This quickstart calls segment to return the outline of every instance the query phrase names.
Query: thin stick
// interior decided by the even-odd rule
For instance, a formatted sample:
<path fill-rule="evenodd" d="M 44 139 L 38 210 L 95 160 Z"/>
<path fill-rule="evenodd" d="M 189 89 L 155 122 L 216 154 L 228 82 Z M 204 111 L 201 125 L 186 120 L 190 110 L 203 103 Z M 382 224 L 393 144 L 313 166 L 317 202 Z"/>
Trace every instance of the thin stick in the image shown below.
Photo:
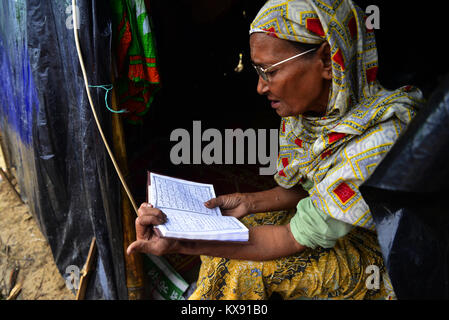
<path fill-rule="evenodd" d="M 22 284 L 21 283 L 17 283 L 12 289 L 9 295 L 6 300 L 15 300 L 19 294 L 22 288 Z"/>
<path fill-rule="evenodd" d="M 105 146 L 112 161 L 116 171 L 125 190 L 131 202 L 136 214 L 137 214 L 138 208 L 127 185 L 125 180 L 119 167 L 112 152 L 106 139 L 97 116 L 90 93 L 89 85 L 83 59 L 79 42 L 78 32 L 77 30 L 78 26 L 77 24 L 78 19 L 76 7 L 76 0 L 72 0 L 73 23 L 75 40 L 78 55 L 81 68 L 83 74 L 84 82 L 88 98 L 93 114 L 95 121 L 103 141 Z"/>
<path fill-rule="evenodd" d="M 6 167 L 5 167 L 7 175 L 10 177 L 12 177 L 11 169 L 11 165 L 10 161 L 9 156 L 6 152 L 6 148 L 4 144 L 4 140 L 1 131 L 0 133 L 0 157 L 3 157 L 4 162 Z"/>
<path fill-rule="evenodd" d="M 22 204 L 23 202 L 23 200 L 22 200 L 20 195 L 17 191 L 12 183 L 4 171 L 0 167 L 0 176 L 6 181 L 17 198 Z"/>
<path fill-rule="evenodd" d="M 145 297 L 145 285 L 142 256 L 139 254 L 128 255 L 124 253 L 126 276 L 126 284 L 128 291 L 128 300 L 143 300 Z M 112 117 L 112 127 L 113 147 L 118 163 L 126 176 L 128 173 L 128 164 L 126 154 L 127 154 L 126 150 L 125 137 L 123 129 L 121 116 L 115 113 Z M 123 249 L 125 253 L 129 245 L 136 239 L 135 222 L 133 217 L 131 204 L 126 195 L 123 189 L 121 191 L 122 209 Z M 114 87 L 111 91 L 111 100 L 113 108 L 117 110 L 117 97 L 116 90 Z M 115 81 L 113 72 L 111 75 L 111 79 L 114 84 Z"/>
<path fill-rule="evenodd" d="M 81 276 L 79 280 L 79 288 L 76 295 L 76 300 L 84 300 L 85 294 L 87 287 L 87 280 L 91 271 L 93 267 L 93 264 L 95 260 L 97 252 L 96 245 L 96 237 L 92 238 L 92 239 L 87 259 L 83 268 L 81 272 Z"/>

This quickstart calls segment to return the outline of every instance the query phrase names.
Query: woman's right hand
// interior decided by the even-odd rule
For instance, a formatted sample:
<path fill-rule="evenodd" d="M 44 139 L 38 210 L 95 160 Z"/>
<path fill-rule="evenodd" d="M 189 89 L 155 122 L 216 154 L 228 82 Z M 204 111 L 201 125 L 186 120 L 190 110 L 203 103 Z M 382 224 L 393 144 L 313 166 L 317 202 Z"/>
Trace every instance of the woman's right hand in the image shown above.
<path fill-rule="evenodd" d="M 208 208 L 212 209 L 218 206 L 221 210 L 223 215 L 235 217 L 239 219 L 249 214 L 250 205 L 247 200 L 247 197 L 242 193 L 232 193 L 234 194 L 223 195 L 219 196 L 208 201 L 203 204 Z"/>

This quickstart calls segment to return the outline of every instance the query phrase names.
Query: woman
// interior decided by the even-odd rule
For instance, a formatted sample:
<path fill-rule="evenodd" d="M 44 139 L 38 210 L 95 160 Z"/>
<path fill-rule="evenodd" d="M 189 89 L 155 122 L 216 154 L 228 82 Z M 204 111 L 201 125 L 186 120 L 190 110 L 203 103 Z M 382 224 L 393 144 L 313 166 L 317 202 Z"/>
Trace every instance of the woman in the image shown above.
<path fill-rule="evenodd" d="M 151 232 L 150 225 L 164 223 L 164 213 L 150 206 L 142 205 L 136 223 L 137 241 L 130 245 L 128 253 L 139 251 L 156 254 L 177 253 L 203 255 L 197 289 L 190 299 L 267 299 L 275 292 L 285 299 L 308 298 L 362 299 L 367 298 L 393 298 L 394 294 L 388 284 L 388 278 L 385 272 L 380 287 L 367 285 L 367 266 L 377 266 L 381 273 L 385 271 L 370 212 L 358 189 L 391 147 L 412 118 L 423 99 L 420 91 L 409 86 L 388 92 L 376 81 L 377 57 L 374 34 L 365 27 L 363 12 L 349 0 L 336 1 L 300 0 L 291 1 L 271 0 L 264 5 L 251 25 L 250 36 L 251 57 L 259 77 L 257 88 L 259 94 L 266 95 L 272 106 L 281 117 L 280 140 L 280 151 L 275 179 L 279 186 L 271 190 L 255 193 L 223 195 L 204 204 L 210 208 L 220 206 L 225 214 L 240 218 L 250 229 L 250 240 L 248 244 L 184 242 L 158 238 Z"/>

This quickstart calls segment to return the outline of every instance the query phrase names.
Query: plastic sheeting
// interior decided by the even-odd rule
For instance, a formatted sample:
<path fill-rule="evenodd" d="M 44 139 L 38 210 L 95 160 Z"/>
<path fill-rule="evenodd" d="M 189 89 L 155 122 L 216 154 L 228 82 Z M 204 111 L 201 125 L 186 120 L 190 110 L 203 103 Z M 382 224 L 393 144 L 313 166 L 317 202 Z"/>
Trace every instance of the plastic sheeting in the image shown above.
<path fill-rule="evenodd" d="M 86 260 L 92 237 L 96 236 L 98 253 L 95 270 L 91 276 L 86 294 L 86 299 L 127 299 L 125 282 L 120 205 L 120 186 L 94 122 L 87 98 L 75 46 L 72 25 L 71 1 L 8 0 L 0 2 L 0 127 L 6 141 L 7 151 L 16 169 L 22 195 L 29 205 L 50 245 L 57 266 L 61 274 L 67 277 L 66 268 L 72 265 L 82 268 Z M 111 23 L 108 3 L 103 1 L 79 1 L 80 27 L 80 40 L 90 84 L 95 85 L 110 84 Z M 92 89 L 93 98 L 106 134 L 110 137 L 110 116 L 104 107 L 104 90 Z"/>
<path fill-rule="evenodd" d="M 385 262 L 395 291 L 399 299 L 449 299 L 449 209 L 447 199 L 449 188 L 449 76 L 447 76 L 431 96 L 426 107 L 419 112 L 404 134 L 371 176 L 360 189 L 372 212 Z"/>
<path fill-rule="evenodd" d="M 87 100 L 74 44 L 73 31 L 70 27 L 71 1 L 1 0 L 0 5 L 0 129 L 6 140 L 8 152 L 17 171 L 20 188 L 50 244 L 57 265 L 62 275 L 70 265 L 84 266 L 92 236 L 97 236 L 99 258 L 85 298 L 94 299 L 121 299 L 126 297 L 118 182 L 93 121 Z M 171 129 L 182 127 L 191 128 L 192 120 L 209 118 L 207 126 L 221 128 L 260 127 L 261 123 L 278 126 L 278 120 L 263 97 L 258 97 L 255 91 L 256 76 L 250 66 L 247 32 L 248 25 L 262 4 L 264 0 L 228 0 L 211 12 L 209 2 L 184 0 L 173 2 L 154 0 L 152 4 L 164 87 L 151 111 L 151 125 L 139 129 L 146 134 L 132 134 L 138 129 L 128 128 L 128 150 L 138 154 L 152 136 L 166 142 Z M 398 297 L 447 297 L 447 223 L 441 188 L 446 188 L 447 172 L 445 168 L 448 132 L 422 125 L 440 115 L 439 125 L 444 123 L 438 103 L 434 102 L 421 112 L 404 137 L 382 164 L 362 190 L 371 207 L 379 232 L 379 238 Z M 422 8 L 401 3 L 376 0 L 358 0 L 362 8 L 375 3 L 381 7 L 381 30 L 376 30 L 381 64 L 379 76 L 381 82 L 392 88 L 405 84 L 416 84 L 431 92 L 446 60 L 444 50 L 429 50 L 428 46 L 416 45 L 416 39 L 425 39 L 425 43 L 439 43 L 441 33 L 428 31 L 422 25 L 431 25 L 433 30 L 444 29 L 445 10 L 434 10 L 430 16 L 421 16 Z M 81 45 L 91 85 L 111 84 L 109 77 L 111 29 L 108 1 L 79 0 Z M 104 90 L 91 89 L 106 134 L 110 141 L 109 114 L 104 107 Z M 238 61 L 239 53 L 243 53 L 245 70 L 238 74 L 233 71 Z M 163 153 L 159 142 L 157 160 L 162 161 L 170 152 Z M 185 61 L 189 61 L 192 72 L 180 73 L 185 67 Z M 142 164 L 142 178 L 150 165 Z M 131 175 L 139 176 L 135 163 Z M 186 101 L 193 101 L 192 108 L 186 107 Z M 396 48 L 400 48 L 404 54 L 398 57 Z M 217 110 L 227 110 L 216 117 Z M 443 101 L 444 94 L 440 92 L 439 99 Z M 215 104 L 211 113 L 211 100 Z"/>

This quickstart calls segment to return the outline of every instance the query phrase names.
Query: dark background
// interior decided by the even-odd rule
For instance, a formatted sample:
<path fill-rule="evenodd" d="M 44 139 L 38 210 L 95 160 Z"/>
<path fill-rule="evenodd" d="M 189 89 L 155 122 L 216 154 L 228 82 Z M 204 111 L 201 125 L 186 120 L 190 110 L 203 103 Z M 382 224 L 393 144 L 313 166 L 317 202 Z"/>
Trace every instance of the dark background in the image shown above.
<path fill-rule="evenodd" d="M 252 166 L 235 165 L 231 167 L 224 165 L 205 166 L 195 165 L 172 165 L 169 158 L 170 148 L 177 143 L 169 141 L 170 133 L 177 128 L 184 128 L 191 133 L 193 120 L 201 120 L 202 132 L 208 128 L 278 128 L 280 119 L 265 99 L 256 93 L 257 77 L 249 61 L 249 26 L 265 0 L 184 0 L 172 2 L 153 0 L 150 8 L 158 51 L 162 86 L 141 125 L 126 125 L 128 152 L 132 170 L 130 178 L 138 200 L 144 200 L 145 173 L 147 169 L 208 182 L 220 181 L 220 177 L 212 177 L 217 172 L 221 175 L 234 170 L 237 177 L 242 175 L 239 170 L 254 173 L 258 181 L 242 184 L 237 181 L 231 182 L 229 186 L 221 180 L 218 192 L 247 191 L 269 187 L 273 180 L 271 176 L 257 176 L 260 165 Z M 380 29 L 375 30 L 379 57 L 379 79 L 382 85 L 390 89 L 411 84 L 419 86 L 427 98 L 449 68 L 442 36 L 446 30 L 444 12 L 436 6 L 411 6 L 409 1 L 381 1 L 377 0 L 363 1 L 354 1 L 364 10 L 369 5 L 377 5 L 380 10 Z M 243 53 L 244 70 L 240 73 L 233 72 L 239 61 L 239 53 Z M 214 174 L 205 173 L 215 168 Z"/>

